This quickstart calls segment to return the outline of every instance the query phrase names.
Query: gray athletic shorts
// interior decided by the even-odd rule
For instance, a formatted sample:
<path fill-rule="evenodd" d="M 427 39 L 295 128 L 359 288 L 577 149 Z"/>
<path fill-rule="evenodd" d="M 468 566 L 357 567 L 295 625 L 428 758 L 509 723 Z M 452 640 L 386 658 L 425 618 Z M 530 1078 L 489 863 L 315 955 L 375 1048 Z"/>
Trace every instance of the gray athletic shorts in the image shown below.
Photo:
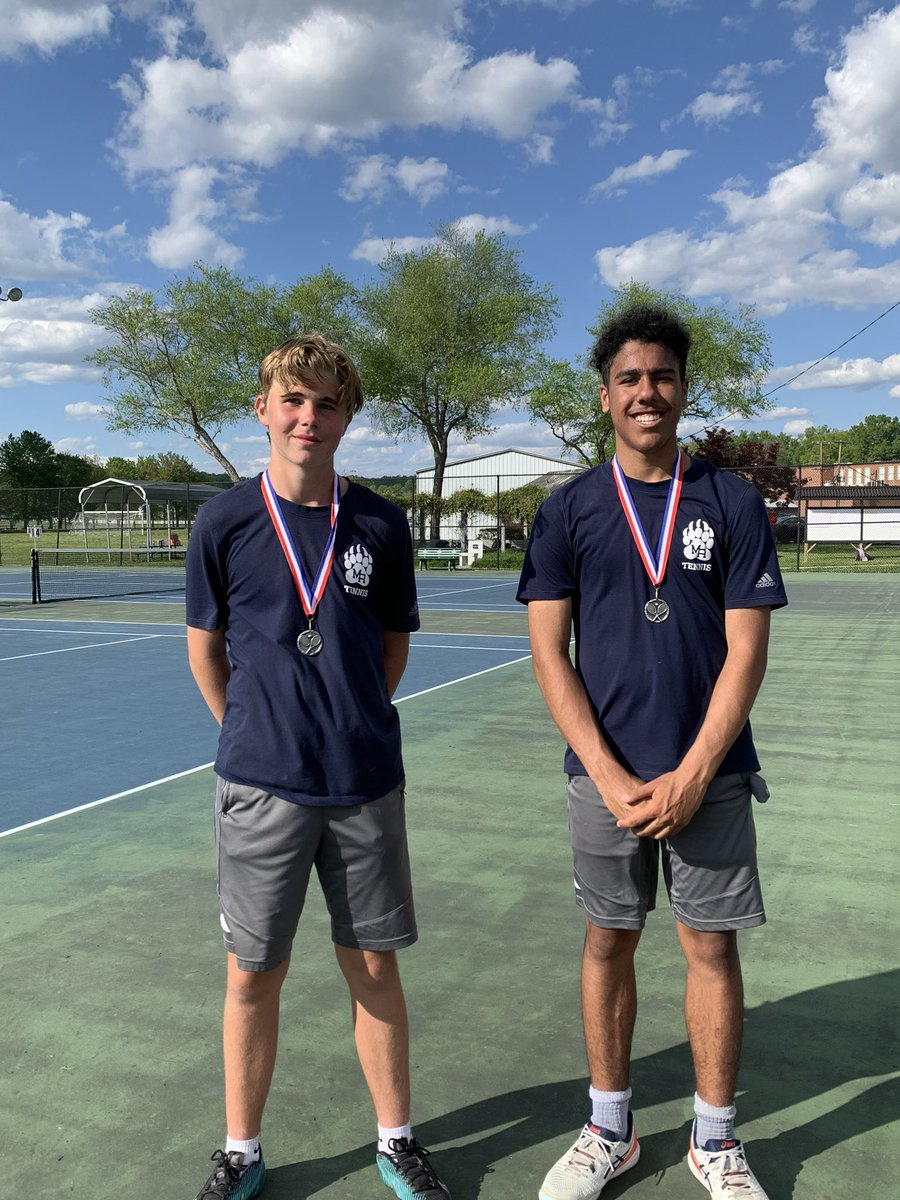
<path fill-rule="evenodd" d="M 745 772 L 714 778 L 691 822 L 678 834 L 661 842 L 619 828 L 592 781 L 587 776 L 570 776 L 568 784 L 569 821 L 573 852 L 576 899 L 592 923 L 602 928 L 643 929 L 647 912 L 655 908 L 660 856 L 671 907 L 678 922 L 698 931 L 721 931 L 759 926 L 766 921 L 757 869 L 756 838 L 752 812 L 752 797 L 765 802 L 769 794 L 764 780 L 757 773 Z"/>
<path fill-rule="evenodd" d="M 378 800 L 356 806 L 304 806 L 286 801 L 264 791 L 217 778 L 215 813 L 220 918 L 227 950 L 235 955 L 242 971 L 272 970 L 289 955 L 303 907 L 311 871 L 315 866 L 331 918 L 332 938 L 337 945 L 351 949 L 394 950 L 414 943 L 417 937 L 405 824 L 405 797 L 402 785 Z"/>

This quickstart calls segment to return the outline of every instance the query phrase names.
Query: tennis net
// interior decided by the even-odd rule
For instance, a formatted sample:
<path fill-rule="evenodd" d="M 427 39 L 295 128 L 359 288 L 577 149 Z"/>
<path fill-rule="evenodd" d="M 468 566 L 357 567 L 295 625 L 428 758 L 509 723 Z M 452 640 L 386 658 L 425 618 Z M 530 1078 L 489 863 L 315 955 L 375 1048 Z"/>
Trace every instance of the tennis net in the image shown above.
<path fill-rule="evenodd" d="M 50 548 L 32 549 L 32 604 L 62 600 L 93 599 L 141 594 L 178 593 L 185 590 L 185 549 L 145 548 L 140 549 Z"/>

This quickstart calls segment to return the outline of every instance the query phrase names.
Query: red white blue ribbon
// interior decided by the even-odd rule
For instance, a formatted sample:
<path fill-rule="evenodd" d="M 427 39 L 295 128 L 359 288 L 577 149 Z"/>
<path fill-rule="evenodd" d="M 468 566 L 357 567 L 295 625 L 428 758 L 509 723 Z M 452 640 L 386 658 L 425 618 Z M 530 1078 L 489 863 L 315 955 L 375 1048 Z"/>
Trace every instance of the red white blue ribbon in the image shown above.
<path fill-rule="evenodd" d="M 675 519 L 679 503 L 685 467 L 685 458 L 679 450 L 673 469 L 660 536 L 655 558 L 650 549 L 625 476 L 615 455 L 612 460 L 612 467 L 619 498 L 640 556 L 652 584 L 658 588 L 664 578 L 674 530 Z"/>
<path fill-rule="evenodd" d="M 261 476 L 261 487 L 264 500 L 289 567 L 305 615 L 311 620 L 315 615 L 330 575 L 334 559 L 337 520 L 340 506 L 340 483 L 338 475 L 334 474 L 330 517 L 331 527 L 324 551 L 311 589 L 307 583 L 290 532 L 287 527 L 279 501 L 266 469 Z"/>

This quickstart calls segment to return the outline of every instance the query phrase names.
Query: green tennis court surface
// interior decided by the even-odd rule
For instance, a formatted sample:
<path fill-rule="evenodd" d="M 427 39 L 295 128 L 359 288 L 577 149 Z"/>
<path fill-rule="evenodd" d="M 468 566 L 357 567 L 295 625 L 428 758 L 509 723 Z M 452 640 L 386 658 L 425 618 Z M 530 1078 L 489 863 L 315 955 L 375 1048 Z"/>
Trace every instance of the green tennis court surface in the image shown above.
<path fill-rule="evenodd" d="M 900 577 L 789 579 L 792 608 L 775 615 L 769 674 L 752 719 L 773 800 L 756 811 L 770 924 L 742 938 L 748 1012 L 738 1117 L 754 1168 L 774 1200 L 887 1196 L 896 1190 L 894 1162 L 900 1147 L 897 1047 L 898 962 L 896 929 L 900 676 Z M 219 1036 L 223 966 L 214 891 L 210 774 L 202 772 L 0 840 L 3 1088 L 0 1131 L 5 1149 L 1 1195 L 39 1200 L 65 1197 L 191 1200 L 223 1130 Z M 572 897 L 560 744 L 533 683 L 529 662 L 522 661 L 410 698 L 401 704 L 420 942 L 401 956 L 411 1016 L 414 1117 L 418 1134 L 435 1153 L 456 1200 L 534 1198 L 545 1170 L 571 1141 L 586 1112 L 577 966 L 583 928 Z M 264 1131 L 269 1199 L 388 1197 L 372 1163 L 373 1119 L 353 1052 L 348 1000 L 328 943 L 327 919 L 312 888 L 284 995 L 281 1051 Z M 633 1081 L 642 1159 L 603 1196 L 697 1200 L 705 1194 L 683 1165 L 693 1090 L 681 1016 L 682 968 L 666 906 L 652 917 L 639 955 L 640 1002 Z M 524 626 L 521 614 L 444 611 L 436 594 L 426 601 L 425 628 L 435 633 L 513 633 Z M 37 774 L 41 755 L 22 747 Z"/>

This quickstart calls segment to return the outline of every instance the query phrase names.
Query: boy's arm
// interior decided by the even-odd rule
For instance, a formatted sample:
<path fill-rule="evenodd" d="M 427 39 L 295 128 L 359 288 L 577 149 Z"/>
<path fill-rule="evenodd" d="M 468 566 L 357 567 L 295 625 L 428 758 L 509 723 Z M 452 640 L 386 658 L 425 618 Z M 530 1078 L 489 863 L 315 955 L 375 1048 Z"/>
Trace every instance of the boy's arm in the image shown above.
<path fill-rule="evenodd" d="M 226 641 L 224 628 L 211 631 L 187 626 L 187 642 L 189 666 L 194 679 L 214 718 L 221 725 L 224 717 L 227 685 L 232 672 L 226 651 Z"/>
<path fill-rule="evenodd" d="M 571 599 L 533 600 L 528 603 L 528 619 L 534 674 L 550 713 L 562 734 L 582 764 L 600 793 L 607 808 L 617 817 L 628 815 L 622 803 L 621 797 L 632 792 L 642 781 L 621 765 L 612 753 L 599 728 L 585 688 L 572 663 L 569 653 L 572 618 Z"/>
<path fill-rule="evenodd" d="M 385 673 L 388 695 L 392 697 L 398 686 L 404 673 L 407 663 L 409 650 L 410 636 L 409 632 L 396 632 L 385 630 L 383 634 L 383 646 Z"/>

